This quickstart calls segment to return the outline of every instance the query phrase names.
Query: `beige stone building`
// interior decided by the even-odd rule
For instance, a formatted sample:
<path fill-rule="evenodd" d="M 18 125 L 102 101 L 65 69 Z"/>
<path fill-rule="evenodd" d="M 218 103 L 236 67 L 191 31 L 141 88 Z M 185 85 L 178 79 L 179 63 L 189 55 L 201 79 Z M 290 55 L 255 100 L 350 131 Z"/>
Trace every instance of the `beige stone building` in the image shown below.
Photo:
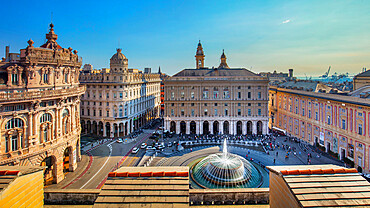
<path fill-rule="evenodd" d="M 220 66 L 216 68 L 208 68 L 204 67 L 204 57 L 205 57 L 201 43 L 199 43 L 196 54 L 196 69 L 185 69 L 165 80 L 165 128 L 173 132 L 187 134 L 229 134 L 233 135 L 260 134 L 268 134 L 268 78 L 260 76 L 244 68 L 230 68 L 227 63 L 225 54 L 222 53 Z"/>
<path fill-rule="evenodd" d="M 365 71 L 357 75 L 353 78 L 353 90 L 357 90 L 363 87 L 368 86 L 370 85 L 370 70 L 363 69 Z"/>
<path fill-rule="evenodd" d="M 39 47 L 33 47 L 34 42 L 29 39 L 27 48 L 21 50 L 15 60 L 7 56 L 0 65 L 0 165 L 18 165 L 47 166 L 44 175 L 47 183 L 52 182 L 57 183 L 64 179 L 64 173 L 75 170 L 80 159 L 80 97 L 85 91 L 85 87 L 79 85 L 79 71 L 82 61 L 75 50 L 63 48 L 56 42 L 58 36 L 54 32 L 53 24 L 50 24 L 50 31 L 46 36 L 47 42 Z"/>
<path fill-rule="evenodd" d="M 117 53 L 112 56 L 110 60 L 110 69 L 92 70 L 92 66 L 86 65 L 80 76 L 80 82 L 86 85 L 87 89 L 81 100 L 81 112 L 82 132 L 107 137 L 121 137 L 129 134 L 143 125 L 149 120 L 158 117 L 160 108 L 160 74 L 152 73 L 148 67 L 144 73 L 136 69 L 128 69 L 128 59 L 122 54 L 121 49 L 117 49 Z"/>
<path fill-rule="evenodd" d="M 286 85 L 270 86 L 269 94 L 270 98 L 269 107 L 271 117 L 270 126 L 274 129 L 284 131 L 288 134 L 296 137 L 313 145 L 316 145 L 323 150 L 348 163 L 353 163 L 355 167 L 369 174 L 370 170 L 370 102 L 369 98 L 365 98 L 328 93 L 323 91 L 315 92 L 312 83 L 304 82 L 296 82 L 296 87 L 290 86 L 290 88 L 284 87 Z"/>

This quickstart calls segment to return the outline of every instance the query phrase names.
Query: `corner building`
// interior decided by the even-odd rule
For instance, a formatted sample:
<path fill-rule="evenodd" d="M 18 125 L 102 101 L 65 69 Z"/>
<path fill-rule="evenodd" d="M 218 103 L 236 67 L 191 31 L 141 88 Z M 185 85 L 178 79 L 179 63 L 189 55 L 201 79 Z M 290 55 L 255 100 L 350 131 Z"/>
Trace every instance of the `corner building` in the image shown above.
<path fill-rule="evenodd" d="M 0 166 L 46 166 L 44 173 L 46 183 L 57 183 L 63 180 L 66 172 L 75 170 L 80 159 L 80 97 L 85 91 L 85 87 L 79 85 L 79 71 L 82 61 L 75 50 L 63 48 L 56 42 L 58 36 L 54 32 L 54 25 L 50 23 L 50 31 L 46 36 L 47 42 L 39 47 L 33 47 L 34 42 L 29 39 L 27 49 L 20 49 L 20 54 L 10 57 L 7 49 L 6 57 L 0 64 L 0 141 Z"/>
<path fill-rule="evenodd" d="M 142 126 L 148 121 L 158 117 L 160 109 L 160 85 L 161 81 L 160 74 L 148 71 L 143 73 L 137 69 L 128 69 L 128 59 L 122 54 L 121 49 L 117 49 L 117 52 L 110 58 L 110 69 L 94 70 L 81 73 L 80 82 L 86 85 L 87 89 L 81 100 L 81 115 L 82 133 L 97 135 L 105 137 L 119 137 L 126 136 Z"/>
<path fill-rule="evenodd" d="M 294 136 L 313 145 L 319 146 L 323 150 L 344 161 L 352 161 L 355 167 L 361 172 L 370 173 L 370 103 L 368 98 L 364 98 L 335 94 L 315 92 L 300 90 L 304 84 L 297 82 L 295 87 L 289 89 L 277 86 L 270 86 L 269 94 L 270 98 L 269 108 L 271 116 L 270 125 L 273 129 L 277 128 L 285 131 L 289 135 Z"/>
<path fill-rule="evenodd" d="M 260 76 L 244 68 L 230 68 L 226 61 L 226 56 L 223 51 L 221 58 L 221 62 L 218 68 L 208 68 L 204 67 L 204 59 L 205 57 L 201 43 L 199 42 L 196 54 L 196 69 L 185 69 L 165 80 L 165 128 L 172 132 L 187 134 L 211 134 L 215 135 L 222 134 L 239 135 L 264 134 L 268 134 L 268 79 Z"/>

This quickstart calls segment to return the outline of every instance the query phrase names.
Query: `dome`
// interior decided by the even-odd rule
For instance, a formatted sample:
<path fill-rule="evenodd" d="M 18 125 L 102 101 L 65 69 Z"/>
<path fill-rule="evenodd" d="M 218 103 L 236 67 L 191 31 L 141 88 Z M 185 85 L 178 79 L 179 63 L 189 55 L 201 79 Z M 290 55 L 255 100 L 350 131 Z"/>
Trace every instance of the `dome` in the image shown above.
<path fill-rule="evenodd" d="M 112 56 L 110 60 L 113 61 L 120 61 L 126 59 L 128 59 L 120 52 L 122 51 L 119 47 L 117 50 L 117 53 L 116 53 Z"/>
<path fill-rule="evenodd" d="M 128 64 L 128 60 L 127 60 L 126 56 L 121 53 L 122 50 L 119 48 L 118 48 L 116 53 L 111 57 L 110 62 L 110 68 L 114 71 L 122 71 L 122 69 L 126 69 Z"/>

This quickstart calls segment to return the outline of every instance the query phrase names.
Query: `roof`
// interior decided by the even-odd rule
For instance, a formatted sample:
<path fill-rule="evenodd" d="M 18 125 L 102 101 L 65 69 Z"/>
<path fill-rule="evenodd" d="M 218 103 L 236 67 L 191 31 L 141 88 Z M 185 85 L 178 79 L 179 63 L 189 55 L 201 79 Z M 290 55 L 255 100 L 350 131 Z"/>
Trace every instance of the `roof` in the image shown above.
<path fill-rule="evenodd" d="M 8 187 L 8 185 L 12 182 L 18 177 L 22 175 L 26 175 L 27 174 L 32 173 L 43 170 L 44 168 L 45 167 L 37 166 L 0 166 L 0 192 L 1 192 Z"/>
<path fill-rule="evenodd" d="M 317 82 L 313 82 L 297 81 L 299 82 L 292 81 L 288 81 L 290 82 L 285 82 L 278 85 L 278 87 L 285 88 L 290 88 L 294 89 L 294 88 L 307 91 L 315 91 L 317 87 L 318 83 Z"/>
<path fill-rule="evenodd" d="M 369 99 L 370 97 L 370 85 L 366 85 L 366 86 L 361 87 L 347 94 L 354 97 L 367 98 Z"/>
<path fill-rule="evenodd" d="M 278 175 L 282 176 L 287 185 L 302 207 L 338 207 L 361 206 L 361 207 L 370 206 L 370 183 L 357 173 L 356 169 L 349 169 L 334 165 L 304 165 L 302 166 L 280 166 L 266 167 L 271 171 Z"/>
<path fill-rule="evenodd" d="M 122 51 L 119 47 L 117 50 L 117 53 L 116 53 L 112 56 L 110 60 L 113 61 L 118 62 L 116 61 L 121 61 L 125 59 L 128 59 L 120 52 Z"/>
<path fill-rule="evenodd" d="M 173 76 L 173 77 L 190 76 L 260 76 L 252 72 L 247 69 L 243 68 L 229 68 L 231 69 L 225 68 L 219 68 L 207 69 L 204 68 L 200 69 L 185 69 L 181 71 L 174 75 Z"/>
<path fill-rule="evenodd" d="M 163 208 L 170 207 L 189 207 L 189 169 L 187 166 L 177 167 L 171 166 L 173 167 L 123 167 L 114 172 L 109 173 L 108 178 L 94 204 L 94 207 L 159 207 Z"/>
<path fill-rule="evenodd" d="M 358 77 L 370 77 L 370 70 L 368 70 L 366 71 L 361 73 L 355 76 L 355 78 Z"/>

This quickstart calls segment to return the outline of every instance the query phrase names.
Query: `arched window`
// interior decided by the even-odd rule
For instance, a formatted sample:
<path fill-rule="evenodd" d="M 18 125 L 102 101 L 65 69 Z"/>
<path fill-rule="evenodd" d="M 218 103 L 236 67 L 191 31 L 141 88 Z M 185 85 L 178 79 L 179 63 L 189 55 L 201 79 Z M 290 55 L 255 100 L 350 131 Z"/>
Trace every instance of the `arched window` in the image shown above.
<path fill-rule="evenodd" d="M 23 142 L 24 132 L 23 128 L 24 124 L 23 120 L 19 118 L 14 118 L 10 120 L 9 120 L 6 125 L 5 128 L 7 130 L 6 135 L 6 139 L 5 152 L 15 151 L 24 147 Z"/>
<path fill-rule="evenodd" d="M 121 104 L 119 107 L 119 117 L 123 117 L 123 107 Z"/>
<path fill-rule="evenodd" d="M 47 113 L 44 113 L 40 118 L 40 143 L 46 142 L 50 140 L 51 139 L 52 123 L 52 118 L 51 114 Z"/>
<path fill-rule="evenodd" d="M 63 121 L 62 130 L 63 134 L 67 134 L 69 131 L 69 116 L 70 118 L 69 111 L 66 109 L 64 109 L 62 113 L 62 123 Z"/>

